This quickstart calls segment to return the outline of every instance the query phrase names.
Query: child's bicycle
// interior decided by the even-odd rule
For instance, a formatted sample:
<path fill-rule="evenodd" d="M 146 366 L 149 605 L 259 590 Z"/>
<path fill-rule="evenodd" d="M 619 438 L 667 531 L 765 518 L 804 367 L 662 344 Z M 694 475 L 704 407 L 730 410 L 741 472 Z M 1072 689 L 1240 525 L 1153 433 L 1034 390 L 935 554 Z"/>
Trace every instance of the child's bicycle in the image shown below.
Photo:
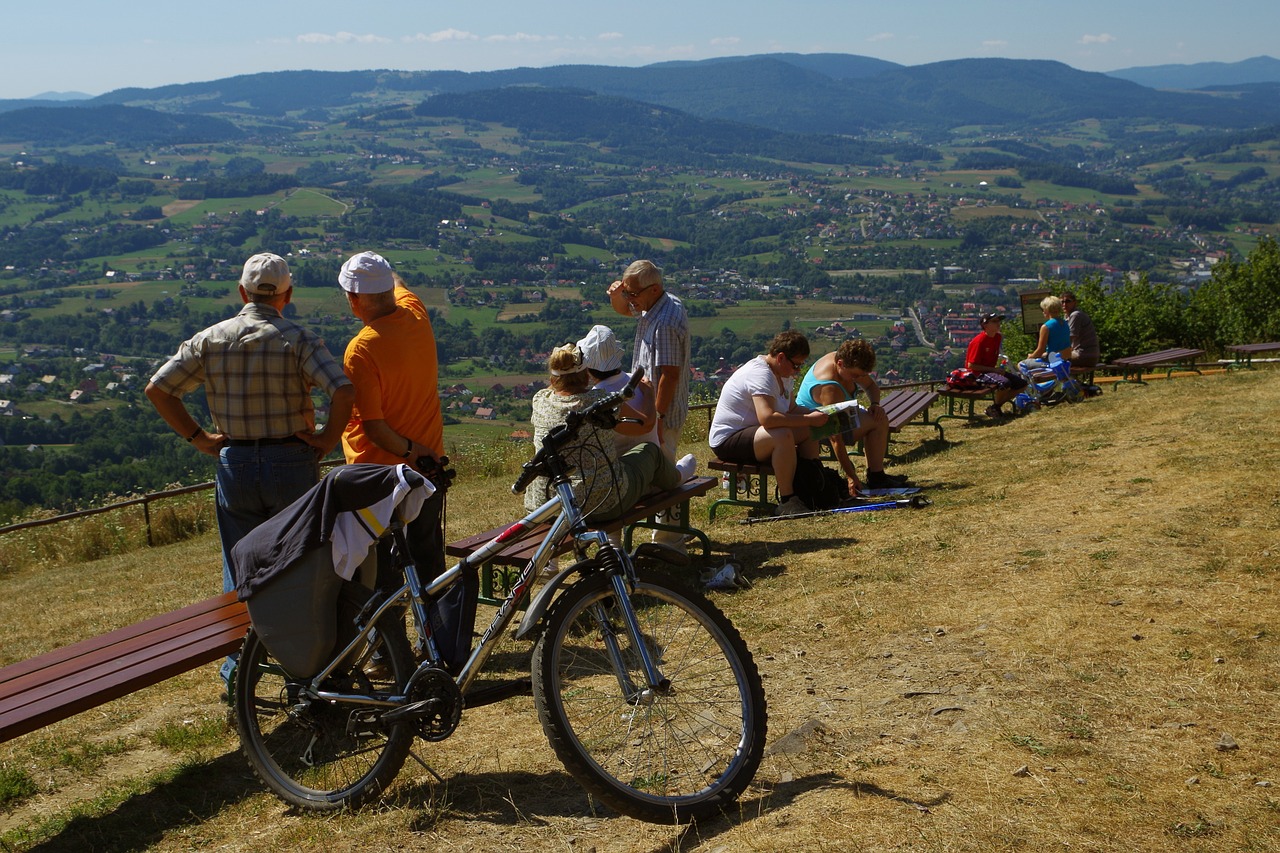
<path fill-rule="evenodd" d="M 416 737 L 439 742 L 454 733 L 466 708 L 521 691 L 469 690 L 503 634 L 511 627 L 529 588 L 566 536 L 571 537 L 576 560 L 548 581 L 529 604 L 513 635 L 533 640 L 531 688 L 539 720 L 558 758 L 588 792 L 623 814 L 654 822 L 682 822 L 711 815 L 733 802 L 750 783 L 763 756 L 767 717 L 761 678 L 750 653 L 734 626 L 705 596 L 655 570 L 636 568 L 630 556 L 588 525 L 574 494 L 561 450 L 574 442 L 584 422 L 611 427 L 630 387 L 569 416 L 566 423 L 553 429 L 512 488 L 521 493 L 536 475 L 549 477 L 555 496 L 430 583 L 423 584 L 409 554 L 402 524 L 396 522 L 390 531 L 406 583 L 387 597 L 347 582 L 338 601 L 338 638 L 312 677 L 294 678 L 270 653 L 258 627 L 250 630 L 239 661 L 234 702 L 243 749 L 257 775 L 281 798 L 305 809 L 320 811 L 355 806 L 378 795 L 398 774 Z M 468 570 L 537 532 L 551 525 L 456 678 L 447 673 L 431 633 L 430 606 Z M 416 665 L 405 632 L 404 606 L 411 612 L 422 662 Z"/>

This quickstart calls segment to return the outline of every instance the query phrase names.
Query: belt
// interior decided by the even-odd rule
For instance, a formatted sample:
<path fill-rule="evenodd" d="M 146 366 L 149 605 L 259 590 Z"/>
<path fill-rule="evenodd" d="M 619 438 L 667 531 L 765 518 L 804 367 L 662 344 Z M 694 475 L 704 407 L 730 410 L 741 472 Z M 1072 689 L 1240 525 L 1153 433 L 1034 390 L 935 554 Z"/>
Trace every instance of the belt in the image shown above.
<path fill-rule="evenodd" d="M 295 436 L 285 436 L 287 437 L 251 439 L 228 439 L 225 445 L 236 447 L 255 447 L 281 445 L 291 443 L 306 444 L 301 439 Z"/>

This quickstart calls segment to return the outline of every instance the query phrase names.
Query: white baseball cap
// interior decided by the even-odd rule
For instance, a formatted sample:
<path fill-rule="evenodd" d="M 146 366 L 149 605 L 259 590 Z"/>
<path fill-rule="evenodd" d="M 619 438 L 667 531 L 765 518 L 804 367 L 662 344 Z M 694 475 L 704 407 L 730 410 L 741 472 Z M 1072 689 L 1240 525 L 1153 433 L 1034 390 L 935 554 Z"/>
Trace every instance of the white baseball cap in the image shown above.
<path fill-rule="evenodd" d="M 387 260 L 374 252 L 365 251 L 352 256 L 343 264 L 338 279 L 340 285 L 345 291 L 353 293 L 381 293 L 393 290 L 395 285 L 392 268 Z"/>

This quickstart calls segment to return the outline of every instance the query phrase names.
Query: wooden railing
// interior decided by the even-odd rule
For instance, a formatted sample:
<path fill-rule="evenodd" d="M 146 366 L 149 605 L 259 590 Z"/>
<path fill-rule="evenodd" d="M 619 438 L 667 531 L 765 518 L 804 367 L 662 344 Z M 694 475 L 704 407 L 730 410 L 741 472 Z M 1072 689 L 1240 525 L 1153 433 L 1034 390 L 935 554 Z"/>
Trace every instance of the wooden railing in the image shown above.
<path fill-rule="evenodd" d="M 100 507 L 77 511 L 41 519 L 26 521 L 0 527 L 0 535 L 18 531 L 42 527 L 141 505 L 143 509 L 146 530 L 147 546 L 153 545 L 151 525 L 150 504 L 162 500 L 213 489 L 216 484 L 211 481 L 198 484 L 152 493 Z M 320 463 L 323 470 L 342 463 L 339 459 Z"/>

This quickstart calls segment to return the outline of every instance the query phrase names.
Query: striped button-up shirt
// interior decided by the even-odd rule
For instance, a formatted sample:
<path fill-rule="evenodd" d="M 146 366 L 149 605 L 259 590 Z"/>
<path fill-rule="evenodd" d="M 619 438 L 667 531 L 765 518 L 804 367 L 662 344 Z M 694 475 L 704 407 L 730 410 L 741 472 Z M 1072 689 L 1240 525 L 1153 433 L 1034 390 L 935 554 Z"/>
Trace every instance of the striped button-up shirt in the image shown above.
<path fill-rule="evenodd" d="M 678 435 L 686 419 L 688 408 L 690 345 L 687 314 L 680 300 L 665 292 L 639 319 L 634 343 L 632 372 L 638 367 L 644 367 L 646 379 L 657 386 L 659 369 L 664 366 L 679 367 L 678 381 L 668 410 L 658 413 L 664 415 L 664 429 L 673 431 Z"/>

